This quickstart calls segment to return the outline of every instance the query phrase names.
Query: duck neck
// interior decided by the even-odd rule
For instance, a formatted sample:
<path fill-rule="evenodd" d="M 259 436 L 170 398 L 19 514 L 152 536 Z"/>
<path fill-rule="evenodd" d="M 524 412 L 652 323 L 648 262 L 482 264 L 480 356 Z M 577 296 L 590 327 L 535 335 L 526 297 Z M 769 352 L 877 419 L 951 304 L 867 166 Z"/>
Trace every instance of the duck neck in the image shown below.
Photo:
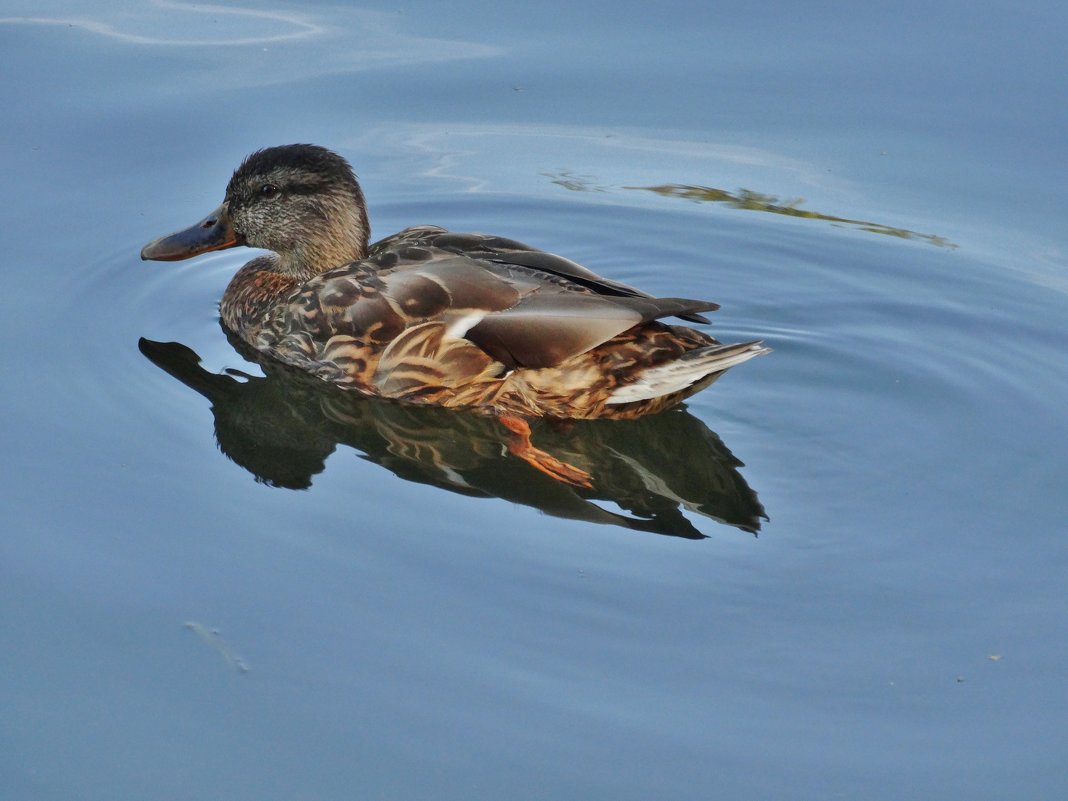
<path fill-rule="evenodd" d="M 362 193 L 357 186 L 353 197 L 339 195 L 323 197 L 313 208 L 315 221 L 299 239 L 289 241 L 275 250 L 279 253 L 275 269 L 290 276 L 302 283 L 321 273 L 366 257 L 369 239 L 369 225 Z"/>

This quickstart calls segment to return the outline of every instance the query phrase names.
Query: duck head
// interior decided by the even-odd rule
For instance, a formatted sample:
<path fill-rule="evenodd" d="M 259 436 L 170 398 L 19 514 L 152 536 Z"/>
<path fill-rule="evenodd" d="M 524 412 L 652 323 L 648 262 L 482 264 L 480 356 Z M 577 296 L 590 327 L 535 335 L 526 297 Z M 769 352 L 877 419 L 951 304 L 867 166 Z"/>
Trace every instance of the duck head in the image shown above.
<path fill-rule="evenodd" d="M 141 251 L 141 259 L 169 261 L 185 259 L 202 253 L 242 245 L 270 250 L 277 254 L 274 270 L 303 278 L 365 257 L 367 250 L 369 227 L 364 196 L 347 160 L 320 146 L 298 144 L 267 148 L 249 155 L 233 174 L 227 186 L 223 203 L 202 220 L 187 228 L 149 243 Z"/>

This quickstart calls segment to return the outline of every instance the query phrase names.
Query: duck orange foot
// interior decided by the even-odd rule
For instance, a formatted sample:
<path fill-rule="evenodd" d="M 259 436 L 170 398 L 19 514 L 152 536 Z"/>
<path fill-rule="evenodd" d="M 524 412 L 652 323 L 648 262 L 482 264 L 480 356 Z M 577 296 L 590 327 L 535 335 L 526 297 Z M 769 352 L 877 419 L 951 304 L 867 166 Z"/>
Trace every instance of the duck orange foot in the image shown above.
<path fill-rule="evenodd" d="M 502 415 L 497 419 L 513 434 L 507 446 L 511 453 L 552 478 L 563 483 L 587 489 L 592 489 L 592 476 L 584 470 L 569 464 L 534 446 L 531 441 L 531 430 L 528 422 L 523 418 L 510 415 Z"/>

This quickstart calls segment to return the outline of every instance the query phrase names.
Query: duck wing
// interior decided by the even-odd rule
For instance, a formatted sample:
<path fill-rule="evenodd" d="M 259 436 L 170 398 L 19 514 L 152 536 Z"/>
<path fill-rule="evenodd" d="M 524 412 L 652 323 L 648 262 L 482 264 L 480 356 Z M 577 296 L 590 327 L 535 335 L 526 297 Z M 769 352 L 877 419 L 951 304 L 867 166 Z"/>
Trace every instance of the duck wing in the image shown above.
<path fill-rule="evenodd" d="M 537 249 L 518 241 L 502 237 L 472 233 L 454 233 L 436 226 L 414 226 L 386 238 L 371 247 L 369 258 L 386 266 L 392 266 L 414 251 L 427 248 L 449 252 L 478 260 L 530 269 L 564 278 L 599 295 L 615 297 L 650 298 L 654 296 L 625 283 L 606 278 L 567 258 Z M 674 315 L 690 322 L 708 325 L 709 319 L 698 313 L 679 313 Z M 704 310 L 713 311 L 719 308 L 718 304 L 709 303 Z"/>
<path fill-rule="evenodd" d="M 509 263 L 500 263 L 447 254 L 421 264 L 380 274 L 379 292 L 391 307 L 407 317 L 408 325 L 434 320 L 443 322 L 445 339 L 466 339 L 507 367 L 540 368 L 555 366 L 567 359 L 590 350 L 638 324 L 663 317 L 690 314 L 717 308 L 712 302 L 675 298 L 604 296 L 560 277 Z"/>

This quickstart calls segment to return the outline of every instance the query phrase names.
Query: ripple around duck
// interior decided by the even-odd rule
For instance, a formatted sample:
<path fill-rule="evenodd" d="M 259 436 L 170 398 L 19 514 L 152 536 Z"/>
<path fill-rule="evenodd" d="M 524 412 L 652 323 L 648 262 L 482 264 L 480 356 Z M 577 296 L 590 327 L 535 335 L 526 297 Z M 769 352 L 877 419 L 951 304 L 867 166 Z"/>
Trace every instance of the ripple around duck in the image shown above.
<path fill-rule="evenodd" d="M 811 452 L 816 466 L 794 481 L 815 486 L 834 482 L 845 470 L 878 472 L 878 463 L 856 464 L 855 449 L 906 448 L 939 440 L 952 452 L 970 427 L 991 425 L 991 409 L 1033 410 L 1047 416 L 1065 388 L 1059 362 L 1064 336 L 1052 337 L 1060 296 L 969 257 L 966 248 L 951 252 L 772 218 L 757 219 L 701 208 L 651 209 L 484 194 L 453 198 L 393 198 L 383 204 L 376 229 L 381 235 L 410 223 L 433 222 L 513 236 L 574 258 L 603 273 L 660 294 L 708 297 L 724 304 L 710 331 L 724 341 L 762 338 L 775 350 L 769 357 L 742 366 L 689 402 L 689 409 L 721 435 L 744 463 L 754 458 L 795 461 L 799 452 Z M 210 374 L 233 368 L 260 374 L 231 349 L 218 325 L 216 304 L 231 273 L 251 255 L 245 250 L 226 251 L 175 264 L 144 264 L 136 257 L 140 242 L 130 242 L 76 274 L 68 313 L 100 308 L 123 309 L 93 321 L 97 332 L 63 380 L 86 401 L 78 407 L 86 427 L 123 407 L 139 430 L 155 430 L 154 448 L 169 449 L 176 435 L 186 442 L 205 442 L 203 402 L 150 366 L 136 350 L 140 336 L 193 346 Z M 742 469 L 761 493 L 761 477 Z M 888 444 L 887 430 L 900 432 Z"/>

